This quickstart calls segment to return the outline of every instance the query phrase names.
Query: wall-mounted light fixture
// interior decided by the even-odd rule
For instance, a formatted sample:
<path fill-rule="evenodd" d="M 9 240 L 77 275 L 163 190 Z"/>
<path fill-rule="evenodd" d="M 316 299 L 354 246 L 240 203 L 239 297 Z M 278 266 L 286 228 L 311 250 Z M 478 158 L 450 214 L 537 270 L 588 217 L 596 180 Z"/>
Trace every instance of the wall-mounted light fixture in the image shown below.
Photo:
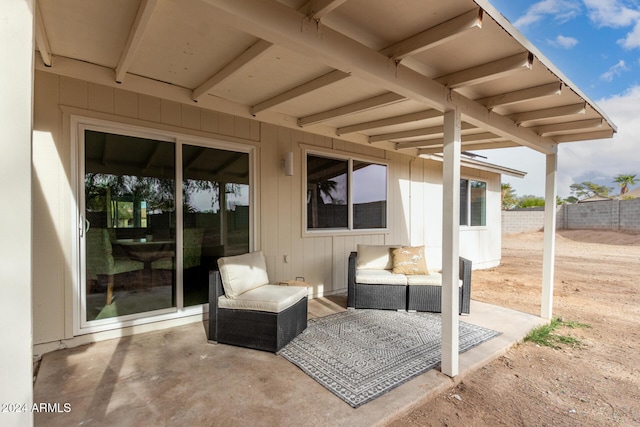
<path fill-rule="evenodd" d="M 286 152 L 283 161 L 283 165 L 284 171 L 286 176 L 293 176 L 294 172 L 293 157 L 293 152 Z"/>

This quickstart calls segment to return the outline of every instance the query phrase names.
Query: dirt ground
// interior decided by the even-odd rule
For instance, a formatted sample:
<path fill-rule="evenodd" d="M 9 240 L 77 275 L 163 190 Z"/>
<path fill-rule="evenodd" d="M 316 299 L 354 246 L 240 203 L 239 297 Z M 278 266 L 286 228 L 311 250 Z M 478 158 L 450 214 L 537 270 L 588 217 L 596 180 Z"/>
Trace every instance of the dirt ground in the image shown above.
<path fill-rule="evenodd" d="M 591 326 L 587 328 L 562 327 L 556 333 L 579 338 L 580 346 L 563 345 L 557 350 L 530 342 L 517 344 L 503 356 L 463 379 L 459 384 L 392 423 L 393 427 L 426 426 L 640 426 L 640 235 L 620 232 L 563 230 L 557 232 L 553 316 Z M 473 273 L 472 299 L 540 315 L 543 233 L 527 233 L 503 237 L 503 258 L 500 267 Z"/>

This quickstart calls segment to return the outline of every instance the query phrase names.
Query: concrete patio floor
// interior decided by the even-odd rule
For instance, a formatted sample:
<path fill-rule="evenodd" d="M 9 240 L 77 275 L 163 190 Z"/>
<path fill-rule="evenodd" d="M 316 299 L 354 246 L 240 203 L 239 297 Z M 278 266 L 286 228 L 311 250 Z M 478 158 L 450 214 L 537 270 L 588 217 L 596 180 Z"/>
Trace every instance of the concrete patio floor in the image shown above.
<path fill-rule="evenodd" d="M 498 357 L 535 327 L 547 322 L 536 316 L 472 300 L 471 315 L 462 317 L 462 321 L 498 330 L 503 334 L 460 355 L 460 374 L 453 380 L 434 369 L 392 390 L 379 398 L 356 409 L 352 408 L 285 359 L 274 354 L 224 345 L 214 345 L 207 342 L 205 322 L 141 334 L 48 353 L 43 357 L 35 384 L 34 401 L 72 405 L 69 413 L 35 413 L 35 426 L 105 425 L 114 426 L 186 426 L 233 426 L 237 425 L 266 426 L 290 425 L 309 426 L 364 426 L 381 425 L 443 392 L 472 372 Z M 319 317 L 345 310 L 346 296 L 312 299 L 309 303 L 309 317 Z"/>

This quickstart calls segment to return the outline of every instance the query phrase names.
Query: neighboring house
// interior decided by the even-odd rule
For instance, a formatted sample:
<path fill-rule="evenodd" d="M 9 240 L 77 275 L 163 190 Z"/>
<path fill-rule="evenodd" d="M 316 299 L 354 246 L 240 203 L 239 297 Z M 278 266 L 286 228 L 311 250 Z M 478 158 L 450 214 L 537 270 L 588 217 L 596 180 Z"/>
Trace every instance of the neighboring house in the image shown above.
<path fill-rule="evenodd" d="M 4 110 L 5 147 L 3 191 L 12 202 L 11 221 L 3 220 L 3 235 L 14 244 L 2 253 L 13 287 L 3 298 L 3 323 L 15 326 L 2 339 L 15 342 L 16 366 L 11 375 L 13 399 L 30 396 L 23 358 L 56 348 L 196 321 L 206 316 L 206 270 L 215 266 L 216 257 L 260 249 L 267 255 L 269 275 L 275 281 L 304 276 L 314 297 L 346 291 L 347 255 L 361 243 L 425 245 L 431 265 L 444 268 L 445 288 L 453 295 L 458 254 L 472 259 L 476 268 L 496 266 L 500 259 L 500 174 L 521 176 L 521 172 L 460 156 L 460 151 L 525 146 L 547 157 L 547 201 L 554 201 L 558 144 L 611 137 L 616 130 L 608 117 L 484 0 L 380 2 L 345 1 L 204 0 L 154 1 L 68 0 L 62 8 L 54 2 L 8 0 L 0 9 L 14 24 L 0 33 L 7 63 L 2 72 L 8 96 Z M 547 211 L 542 316 L 550 318 L 552 305 L 554 208 Z M 457 341 L 445 333 L 443 373 L 457 374 Z M 453 297 L 443 309 L 444 327 L 458 330 Z M 135 303 L 121 305 L 135 290 L 139 298 Z M 142 283 L 147 288 L 127 290 L 126 283 Z"/>
<path fill-rule="evenodd" d="M 618 196 L 619 198 L 624 199 L 639 198 L 640 196 L 640 187 L 639 187 L 632 190 L 621 196 Z"/>
<path fill-rule="evenodd" d="M 610 197 L 605 197 L 596 195 L 594 196 L 586 197 L 586 198 L 578 200 L 577 203 L 587 203 L 591 202 L 608 201 L 609 201 L 614 199 Z"/>

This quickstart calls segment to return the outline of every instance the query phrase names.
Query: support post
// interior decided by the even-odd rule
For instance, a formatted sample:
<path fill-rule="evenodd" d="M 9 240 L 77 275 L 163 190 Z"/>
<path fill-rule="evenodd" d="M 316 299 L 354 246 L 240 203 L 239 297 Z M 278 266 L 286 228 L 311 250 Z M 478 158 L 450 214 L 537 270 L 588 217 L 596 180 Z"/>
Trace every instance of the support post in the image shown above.
<path fill-rule="evenodd" d="M 443 213 L 442 236 L 442 319 L 441 372 L 453 378 L 459 371 L 459 291 L 458 287 L 459 273 L 459 235 L 460 211 L 461 116 L 459 110 L 455 109 L 445 112 L 444 117 L 443 178 Z"/>
<path fill-rule="evenodd" d="M 557 153 L 546 155 L 545 205 L 544 222 L 544 238 L 543 261 L 542 295 L 541 310 L 541 317 L 547 319 L 552 319 L 553 297 L 554 275 L 555 241 L 556 219 L 557 165 Z"/>
<path fill-rule="evenodd" d="M 32 305 L 32 131 L 34 63 L 34 22 L 35 0 L 2 0 L 0 4 L 0 48 L 6 65 L 0 69 L 0 126 L 3 135 L 0 141 L 0 191 L 4 204 L 0 212 L 0 234 L 3 243 L 0 247 L 0 341 L 2 345 L 0 352 L 0 403 L 24 405 L 30 409 L 33 402 L 33 380 L 32 357 L 33 350 Z M 33 414 L 28 410 L 10 412 L 0 411 L 0 426 L 33 426 Z"/>

